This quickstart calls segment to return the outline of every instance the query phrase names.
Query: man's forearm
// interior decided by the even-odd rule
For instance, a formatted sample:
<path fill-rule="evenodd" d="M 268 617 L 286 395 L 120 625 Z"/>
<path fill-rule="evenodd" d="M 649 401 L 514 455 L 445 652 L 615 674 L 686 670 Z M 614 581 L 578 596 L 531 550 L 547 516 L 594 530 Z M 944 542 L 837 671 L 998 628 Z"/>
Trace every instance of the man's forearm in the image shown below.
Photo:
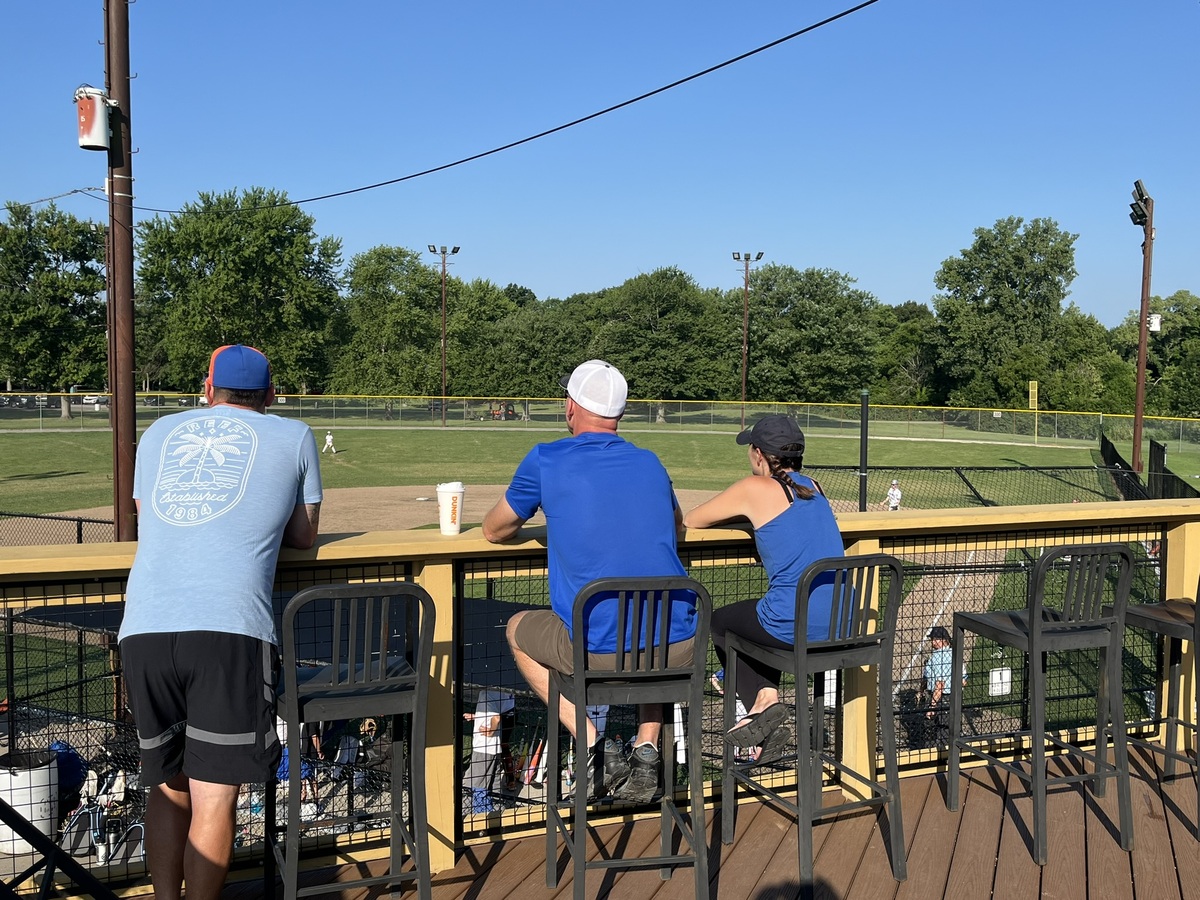
<path fill-rule="evenodd" d="M 485 516 L 482 524 L 482 528 L 485 538 L 490 542 L 503 542 L 515 537 L 525 520 L 515 514 L 506 499 L 502 497 Z"/>
<path fill-rule="evenodd" d="M 320 503 L 296 505 L 285 528 L 282 541 L 285 546 L 300 549 L 307 549 L 312 547 L 318 535 Z"/>

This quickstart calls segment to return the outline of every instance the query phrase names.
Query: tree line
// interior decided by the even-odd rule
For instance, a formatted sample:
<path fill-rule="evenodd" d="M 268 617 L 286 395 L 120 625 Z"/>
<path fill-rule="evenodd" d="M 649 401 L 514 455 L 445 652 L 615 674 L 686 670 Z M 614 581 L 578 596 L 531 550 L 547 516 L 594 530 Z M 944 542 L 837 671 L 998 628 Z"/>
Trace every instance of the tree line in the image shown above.
<path fill-rule="evenodd" d="M 1135 400 L 1138 310 L 1110 330 L 1067 298 L 1075 276 L 1075 239 L 1050 219 L 1009 217 L 975 230 L 972 245 L 940 264 L 931 301 L 888 306 L 856 286 L 852 273 L 768 263 L 750 271 L 746 391 L 748 401 L 855 402 L 863 388 L 882 404 L 1024 408 L 1030 381 L 1038 381 L 1041 409 L 1129 413 Z M 144 390 L 198 391 L 213 347 L 241 341 L 260 348 L 271 358 L 280 389 L 288 392 L 435 396 L 441 393 L 442 278 L 439 266 L 406 247 L 379 245 L 344 261 L 339 238 L 317 235 L 314 218 L 272 189 L 202 193 L 182 210 L 141 222 L 136 237 L 135 323 L 137 380 Z M 548 396 L 557 391 L 557 378 L 584 358 L 607 358 L 622 369 L 636 398 L 733 400 L 741 398 L 744 290 L 701 287 L 688 273 L 668 266 L 601 290 L 543 299 L 524 286 L 446 277 L 446 371 L 449 396 Z M 0 378 L 8 390 L 68 390 L 72 384 L 107 384 L 104 281 L 105 225 L 70 216 L 51 204 L 41 209 L 9 202 L 0 229 Z M 1200 416 L 1200 298 L 1188 291 L 1150 299 L 1163 324 L 1149 342 L 1146 412 L 1159 415 Z"/>

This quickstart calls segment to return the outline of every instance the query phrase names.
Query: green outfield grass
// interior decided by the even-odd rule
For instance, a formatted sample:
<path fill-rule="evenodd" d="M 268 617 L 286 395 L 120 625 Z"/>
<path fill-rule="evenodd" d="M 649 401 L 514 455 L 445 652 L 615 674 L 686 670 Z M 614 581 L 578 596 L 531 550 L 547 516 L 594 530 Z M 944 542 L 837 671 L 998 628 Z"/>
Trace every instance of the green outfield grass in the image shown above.
<path fill-rule="evenodd" d="M 368 487 L 431 484 L 452 479 L 489 485 L 507 483 L 521 457 L 533 444 L 563 437 L 566 431 L 477 427 L 468 429 L 412 428 L 335 428 L 338 454 L 322 456 L 322 477 L 327 488 Z M 112 436 L 108 431 L 7 433 L 0 437 L 6 450 L 0 457 L 0 511 L 23 513 L 50 513 L 112 504 Z M 882 439 L 870 441 L 870 466 L 874 469 L 903 466 L 1090 466 L 1097 462 L 1091 449 L 999 444 Z M 733 433 L 640 431 L 633 426 L 623 431 L 634 443 L 657 452 L 679 489 L 717 490 L 748 473 L 745 449 L 734 442 Z M 858 438 L 811 436 L 805 463 L 811 465 L 857 465 Z"/>

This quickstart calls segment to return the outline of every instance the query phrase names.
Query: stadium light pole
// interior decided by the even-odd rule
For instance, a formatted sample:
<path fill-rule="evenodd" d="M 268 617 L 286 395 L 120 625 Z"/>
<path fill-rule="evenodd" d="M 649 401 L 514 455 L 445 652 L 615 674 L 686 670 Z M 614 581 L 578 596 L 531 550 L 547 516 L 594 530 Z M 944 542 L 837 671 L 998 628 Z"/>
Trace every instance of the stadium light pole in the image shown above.
<path fill-rule="evenodd" d="M 460 246 L 454 246 L 448 251 L 446 246 L 442 245 L 440 249 L 431 243 L 428 247 L 430 252 L 441 257 L 441 422 L 443 429 L 446 424 L 446 398 L 447 388 L 446 365 L 447 333 L 446 287 L 447 256 L 458 254 Z"/>
<path fill-rule="evenodd" d="M 749 317 L 749 309 L 748 305 L 750 266 L 752 262 L 759 262 L 764 254 L 760 251 L 752 257 L 749 251 L 742 253 L 735 251 L 731 254 L 735 261 L 743 263 L 744 271 L 744 295 L 742 357 L 741 401 L 741 428 L 745 430 L 745 410 L 747 394 L 748 329 Z"/>
<path fill-rule="evenodd" d="M 1143 470 L 1142 459 L 1142 448 L 1147 356 L 1149 304 L 1152 262 L 1152 247 L 1155 236 L 1153 223 L 1154 201 L 1147 193 L 1141 180 L 1135 180 L 1133 194 L 1134 202 L 1130 204 L 1130 220 L 1143 229 L 1142 255 L 1143 259 L 1139 322 L 1139 336 L 1136 379 L 1132 467 L 1136 473 L 1141 474 Z"/>

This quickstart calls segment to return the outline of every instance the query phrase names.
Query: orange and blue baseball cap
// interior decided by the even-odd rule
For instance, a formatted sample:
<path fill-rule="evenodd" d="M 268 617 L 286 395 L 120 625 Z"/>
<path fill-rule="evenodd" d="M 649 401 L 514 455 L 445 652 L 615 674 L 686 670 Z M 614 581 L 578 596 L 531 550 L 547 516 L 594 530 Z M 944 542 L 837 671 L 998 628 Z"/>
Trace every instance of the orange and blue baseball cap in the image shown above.
<path fill-rule="evenodd" d="M 271 367 L 265 355 L 255 348 L 240 344 L 220 346 L 211 354 L 208 381 L 213 387 L 232 390 L 253 391 L 269 389 L 272 384 Z"/>

